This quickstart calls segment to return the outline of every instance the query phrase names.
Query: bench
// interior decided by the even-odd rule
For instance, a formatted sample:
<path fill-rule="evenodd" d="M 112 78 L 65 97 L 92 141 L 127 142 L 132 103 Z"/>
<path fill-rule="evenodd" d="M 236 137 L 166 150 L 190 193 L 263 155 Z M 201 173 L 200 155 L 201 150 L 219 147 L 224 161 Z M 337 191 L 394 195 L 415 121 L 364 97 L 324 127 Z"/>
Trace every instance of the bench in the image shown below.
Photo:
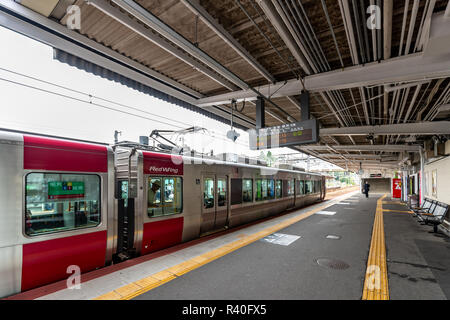
<path fill-rule="evenodd" d="M 435 202 L 435 207 L 432 213 L 433 214 L 427 213 L 423 214 L 419 213 L 419 216 L 426 225 L 431 224 L 433 225 L 434 232 L 437 233 L 438 227 L 441 223 L 442 224 L 449 209 L 449 206 L 446 204 L 438 202 Z"/>
<path fill-rule="evenodd" d="M 434 208 L 430 208 L 437 202 L 426 198 L 424 201 L 423 205 L 420 207 L 413 207 L 409 208 L 415 213 L 413 214 L 416 218 L 417 217 L 419 213 L 432 213 L 432 210 L 434 210 Z"/>

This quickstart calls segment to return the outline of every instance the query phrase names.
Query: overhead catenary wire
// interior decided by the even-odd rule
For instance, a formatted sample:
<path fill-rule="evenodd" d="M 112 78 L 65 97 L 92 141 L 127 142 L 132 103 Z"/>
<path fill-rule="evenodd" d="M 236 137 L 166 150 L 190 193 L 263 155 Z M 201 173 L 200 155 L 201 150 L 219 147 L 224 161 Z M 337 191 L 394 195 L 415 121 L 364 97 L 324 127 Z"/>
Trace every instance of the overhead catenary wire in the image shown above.
<path fill-rule="evenodd" d="M 186 126 L 191 126 L 191 124 L 165 117 L 140 109 L 107 99 L 103 98 L 84 92 L 34 77 L 4 68 L 0 67 L 0 70 L 24 77 L 39 82 L 82 95 L 86 96 L 90 100 L 85 100 L 65 94 L 53 91 L 5 78 L 0 77 L 0 81 L 8 82 L 17 85 L 42 92 L 58 96 L 97 107 L 139 118 L 153 122 L 167 125 L 179 129 L 185 129 Z M 163 121 L 154 119 L 140 115 L 115 108 L 94 102 L 92 99 L 96 99 L 113 104 L 129 109 L 159 118 L 166 119 L 184 126 L 181 126 Z M 225 136 L 217 132 L 208 129 L 209 132 Z M 246 144 L 238 143 L 240 146 L 249 147 Z M 216 138 L 226 141 L 226 139 L 219 137 Z"/>
<path fill-rule="evenodd" d="M 191 126 L 191 124 L 166 117 L 159 115 L 137 108 L 126 105 L 122 103 L 117 102 L 107 99 L 88 93 L 84 92 L 71 88 L 55 83 L 41 79 L 28 75 L 8 69 L 1 67 L 0 66 L 0 70 L 20 76 L 49 85 L 72 92 L 89 97 L 90 99 L 94 98 L 102 101 L 118 105 L 119 106 L 141 112 L 160 118 L 175 122 L 185 126 Z M 221 133 L 215 132 L 213 132 L 219 134 Z"/>

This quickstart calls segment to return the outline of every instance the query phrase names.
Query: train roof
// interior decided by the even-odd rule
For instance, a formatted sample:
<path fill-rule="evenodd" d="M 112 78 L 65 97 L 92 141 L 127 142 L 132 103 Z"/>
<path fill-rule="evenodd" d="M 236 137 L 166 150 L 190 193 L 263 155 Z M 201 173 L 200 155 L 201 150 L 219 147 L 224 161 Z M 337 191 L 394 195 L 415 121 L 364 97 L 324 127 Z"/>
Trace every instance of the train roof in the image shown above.
<path fill-rule="evenodd" d="M 324 176 L 321 174 L 297 170 L 293 170 L 268 166 L 259 164 L 250 164 L 239 162 L 226 161 L 213 157 L 199 157 L 180 154 L 173 154 L 169 151 L 165 151 L 157 150 L 152 147 L 133 142 L 125 141 L 112 145 L 102 142 L 91 141 L 57 136 L 24 131 L 11 129 L 0 128 L 0 132 L 14 133 L 18 134 L 31 135 L 41 137 L 85 143 L 108 146 L 115 148 L 135 149 L 144 152 L 149 152 L 162 155 L 168 155 L 181 156 L 184 161 L 189 161 L 194 164 L 213 164 L 237 167 L 257 169 L 276 172 L 283 172 L 319 176 Z M 250 161 L 252 159 L 246 158 Z M 270 173 L 265 175 L 271 175 Z"/>

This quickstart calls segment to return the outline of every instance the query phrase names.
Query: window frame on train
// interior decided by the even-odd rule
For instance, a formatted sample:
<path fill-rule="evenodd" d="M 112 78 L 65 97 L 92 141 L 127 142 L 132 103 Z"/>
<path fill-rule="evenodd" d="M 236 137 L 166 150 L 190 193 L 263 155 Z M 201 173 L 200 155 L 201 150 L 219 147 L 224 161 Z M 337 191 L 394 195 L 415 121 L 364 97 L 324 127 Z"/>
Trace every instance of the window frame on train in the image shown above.
<path fill-rule="evenodd" d="M 216 181 L 217 182 L 216 185 L 217 203 L 217 207 L 220 208 L 227 207 L 228 195 L 227 187 L 228 183 L 227 179 L 223 178 L 217 178 Z M 224 182 L 225 186 L 224 193 L 225 193 L 224 200 L 223 198 L 221 203 L 221 191 L 219 191 L 219 182 Z"/>
<path fill-rule="evenodd" d="M 253 182 L 254 184 L 254 179 L 250 178 L 243 178 L 242 181 L 242 204 L 245 204 L 254 203 L 254 197 L 255 199 L 254 192 L 254 187 Z M 245 191 L 244 186 L 246 181 L 250 181 L 250 199 L 246 201 L 244 197 L 244 193 Z"/>
<path fill-rule="evenodd" d="M 295 179 L 288 179 L 287 182 L 287 195 L 288 197 L 293 196 L 295 196 Z"/>
<path fill-rule="evenodd" d="M 299 179 L 299 193 L 297 194 L 301 195 L 305 195 L 306 194 L 305 189 L 305 180 L 301 179 L 300 181 Z"/>
<path fill-rule="evenodd" d="M 148 218 L 157 218 L 169 216 L 183 214 L 184 202 L 183 182 L 183 178 L 178 176 L 148 176 L 146 182 L 147 186 L 146 193 L 146 200 L 147 207 L 146 209 Z M 169 203 L 174 203 L 177 201 L 174 199 L 179 199 L 179 206 L 171 206 L 177 211 L 165 213 L 165 199 L 166 195 L 165 188 L 167 179 L 174 179 L 174 185 L 173 190 L 177 190 L 176 185 L 178 185 L 177 181 L 179 178 L 179 185 L 181 190 L 176 193 L 180 194 L 179 198 L 174 193 L 173 202 Z M 148 194 L 151 189 L 150 182 L 153 180 L 160 180 L 160 186 L 159 190 L 160 198 L 159 207 L 150 207 L 149 198 Z M 153 208 L 161 209 L 161 214 L 155 214 L 155 209 Z M 152 208 L 152 212 L 148 211 Z"/>
<path fill-rule="evenodd" d="M 27 173 L 24 177 L 23 192 L 24 196 L 23 209 L 23 233 L 25 237 L 33 238 L 53 234 L 65 233 L 97 228 L 102 225 L 102 178 L 100 175 L 93 173 L 65 172 L 32 171 Z M 74 214 L 73 222 L 74 226 L 63 229 L 56 230 L 57 228 L 50 229 L 49 231 L 43 232 L 35 232 L 31 233 L 28 228 L 29 222 L 27 214 L 28 214 L 28 198 L 29 194 L 28 185 L 32 183 L 29 181 L 29 177 L 33 175 L 43 175 L 44 177 L 47 175 L 59 175 L 59 180 L 52 181 L 44 180 L 47 181 L 47 188 L 42 189 L 47 191 L 47 200 L 63 200 L 64 198 L 56 199 L 48 199 L 50 197 L 48 183 L 53 182 L 65 182 L 69 183 L 78 182 L 82 182 L 80 181 L 74 181 L 74 177 L 71 180 L 63 179 L 63 176 L 97 177 L 97 182 L 98 194 L 97 199 L 91 200 L 67 201 L 69 204 L 69 211 L 71 208 L 71 202 L 80 203 L 84 203 L 85 212 L 87 208 L 86 201 L 96 201 L 96 213 L 98 221 L 93 221 L 97 223 L 93 225 L 88 225 L 86 224 L 80 227 L 76 227 L 77 220 L 84 220 L 81 213 L 77 216 L 75 215 L 76 205 L 74 204 L 73 214 Z M 42 203 L 45 204 L 51 203 L 53 206 L 62 202 L 63 208 L 62 216 L 63 220 L 61 221 L 65 222 L 64 211 L 65 201 L 47 201 Z M 82 197 L 75 198 L 67 197 L 71 194 L 56 194 L 52 196 L 58 196 L 65 197 L 67 199 L 77 199 Z M 86 193 L 85 185 L 83 184 L 83 198 Z M 89 216 L 88 218 L 84 212 L 88 223 L 89 221 Z M 61 191 L 72 191 L 67 189 Z M 54 215 L 61 215 L 58 213 Z M 81 181 L 85 183 L 86 181 Z"/>
<path fill-rule="evenodd" d="M 211 209 L 215 208 L 216 204 L 215 205 L 216 197 L 216 189 L 217 187 L 215 182 L 216 179 L 212 177 L 204 177 L 203 180 L 203 209 Z M 206 196 L 207 194 L 205 186 L 207 181 L 212 181 L 212 190 L 213 190 L 212 195 L 212 206 L 207 206 L 206 203 Z M 211 186 L 208 186 L 209 189 Z"/>
<path fill-rule="evenodd" d="M 313 180 L 309 179 L 310 180 L 305 180 L 305 194 L 307 195 L 315 193 L 313 191 L 314 183 L 313 185 Z"/>
<path fill-rule="evenodd" d="M 259 178 L 255 180 L 256 189 L 255 187 L 256 194 L 255 197 L 255 202 L 257 202 L 270 201 L 275 199 L 275 192 L 274 188 L 275 184 L 274 179 L 265 179 Z M 259 198 L 258 194 L 258 181 L 260 181 L 260 193 L 261 193 Z M 271 193 L 274 195 L 272 196 L 269 192 L 270 183 L 272 186 L 272 188 Z"/>
<path fill-rule="evenodd" d="M 283 180 L 279 179 L 278 178 L 275 182 L 275 198 L 278 199 L 282 199 L 283 197 Z"/>

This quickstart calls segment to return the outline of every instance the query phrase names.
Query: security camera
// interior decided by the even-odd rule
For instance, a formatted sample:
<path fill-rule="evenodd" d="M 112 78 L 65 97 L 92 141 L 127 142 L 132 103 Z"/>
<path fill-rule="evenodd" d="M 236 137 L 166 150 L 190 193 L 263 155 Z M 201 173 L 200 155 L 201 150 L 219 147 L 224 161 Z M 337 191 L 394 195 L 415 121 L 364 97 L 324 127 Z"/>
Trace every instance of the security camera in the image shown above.
<path fill-rule="evenodd" d="M 234 142 L 235 142 L 240 135 L 240 134 L 235 131 L 235 130 L 231 130 L 227 132 L 227 138 L 228 138 Z"/>

